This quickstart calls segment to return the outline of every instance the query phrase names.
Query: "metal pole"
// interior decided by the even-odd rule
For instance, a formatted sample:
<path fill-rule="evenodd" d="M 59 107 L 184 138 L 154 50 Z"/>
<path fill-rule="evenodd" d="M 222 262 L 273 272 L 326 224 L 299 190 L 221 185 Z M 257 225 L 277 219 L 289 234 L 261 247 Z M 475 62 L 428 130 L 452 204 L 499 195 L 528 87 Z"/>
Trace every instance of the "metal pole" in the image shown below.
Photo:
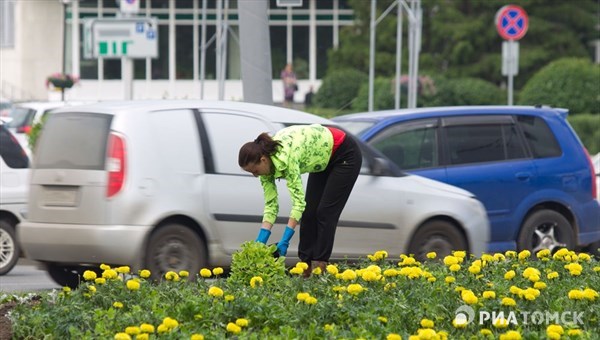
<path fill-rule="evenodd" d="M 401 0 L 397 0 L 397 33 L 396 56 L 396 71 L 395 104 L 395 109 L 399 109 L 401 102 L 401 73 L 402 51 L 402 33 L 403 27 L 402 12 L 402 8 L 400 4 Z"/>
<path fill-rule="evenodd" d="M 373 111 L 373 102 L 374 72 L 375 50 L 375 31 L 376 27 L 375 23 L 376 9 L 377 0 L 371 0 L 371 9 L 370 32 L 370 48 L 369 71 L 369 83 L 368 106 L 368 110 L 369 112 Z"/>
<path fill-rule="evenodd" d="M 419 86 L 419 59 L 421 44 L 422 13 L 421 5 L 419 0 L 413 0 L 417 3 L 415 4 L 416 10 L 415 35 L 414 48 L 414 69 L 413 71 L 414 73 L 412 98 L 413 108 L 417 107 L 417 98 Z"/>
<path fill-rule="evenodd" d="M 221 47 L 221 66 L 219 84 L 219 100 L 223 100 L 225 92 L 225 84 L 227 64 L 227 55 L 228 33 L 228 18 L 229 0 L 224 0 L 224 14 L 222 34 L 223 34 L 223 38 L 221 42 L 222 46 Z"/>
<path fill-rule="evenodd" d="M 509 40 L 507 45 L 508 47 L 508 53 L 507 66 L 508 72 L 508 105 L 511 106 L 513 105 L 513 76 L 514 78 L 513 65 L 514 59 L 512 58 L 514 54 L 514 44 L 515 44 L 514 40 Z"/>
<path fill-rule="evenodd" d="M 204 91 L 205 73 L 206 51 L 206 23 L 207 21 L 206 16 L 207 0 L 202 0 L 202 25 L 201 40 L 200 75 L 200 99 L 204 99 Z"/>
<path fill-rule="evenodd" d="M 218 98 L 220 99 L 222 96 L 220 83 L 221 79 L 222 45 L 222 7 L 223 5 L 222 0 L 217 0 L 216 7 L 216 38 L 216 77 L 218 85 Z"/>

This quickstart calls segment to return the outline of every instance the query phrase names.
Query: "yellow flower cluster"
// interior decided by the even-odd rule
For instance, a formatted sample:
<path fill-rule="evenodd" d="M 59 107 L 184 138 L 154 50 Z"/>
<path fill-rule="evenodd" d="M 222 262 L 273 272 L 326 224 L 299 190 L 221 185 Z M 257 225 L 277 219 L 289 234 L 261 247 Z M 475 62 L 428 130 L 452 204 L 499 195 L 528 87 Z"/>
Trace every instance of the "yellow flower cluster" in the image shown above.
<path fill-rule="evenodd" d="M 308 264 L 304 262 L 299 262 L 289 271 L 292 274 L 297 275 L 301 275 L 305 272 L 304 271 L 308 269 Z"/>
<path fill-rule="evenodd" d="M 421 340 L 425 339 L 440 340 L 444 340 L 448 338 L 448 336 L 447 332 L 443 331 L 436 332 L 434 329 L 430 328 L 421 328 L 417 330 L 417 334 L 415 335 L 411 335 L 408 340 Z"/>
<path fill-rule="evenodd" d="M 215 286 L 211 286 L 208 291 L 208 293 L 210 296 L 217 297 L 221 297 L 224 295 L 224 291 L 220 288 Z"/>
<path fill-rule="evenodd" d="M 262 277 L 258 276 L 255 276 L 251 278 L 250 282 L 250 286 L 253 288 L 254 288 L 262 284 L 263 282 L 263 281 Z"/>
<path fill-rule="evenodd" d="M 172 281 L 177 282 L 181 280 L 180 275 L 177 273 L 173 271 L 169 271 L 165 273 L 165 279 L 169 281 Z"/>
<path fill-rule="evenodd" d="M 371 254 L 367 255 L 368 259 L 374 262 L 376 261 L 380 261 L 385 259 L 389 256 L 388 255 L 387 251 L 381 250 L 380 251 L 376 251 L 374 254 L 370 255 Z"/>
<path fill-rule="evenodd" d="M 126 327 L 125 331 L 116 334 L 114 339 L 131 339 L 131 336 L 135 336 L 135 340 L 146 340 L 150 338 L 150 334 L 155 333 L 155 327 L 151 324 L 147 323 L 143 323 L 139 326 L 130 326 Z M 179 324 L 174 319 L 166 318 L 163 321 L 163 325 L 165 322 L 170 326 L 174 326 L 170 329 L 174 329 Z M 166 325 L 160 330 L 164 333 L 167 331 L 168 327 Z"/>
<path fill-rule="evenodd" d="M 178 321 L 172 318 L 168 317 L 167 317 L 165 318 L 164 318 L 162 323 L 157 327 L 157 333 L 161 334 L 164 333 L 170 332 L 174 329 L 179 325 Z"/>
<path fill-rule="evenodd" d="M 553 325 L 549 325 L 546 330 L 546 334 L 549 339 L 556 339 L 556 340 L 560 339 L 563 334 L 564 334 L 564 330 L 562 326 L 554 324 Z"/>
<path fill-rule="evenodd" d="M 477 297 L 471 290 L 465 289 L 461 291 L 461 297 L 462 299 L 465 303 L 470 305 L 475 304 L 479 301 Z"/>
<path fill-rule="evenodd" d="M 243 318 L 239 318 L 234 322 L 229 322 L 226 327 L 226 330 L 231 333 L 235 334 L 239 334 L 242 330 L 243 327 L 247 327 L 249 323 L 248 319 Z"/>
<path fill-rule="evenodd" d="M 510 331 L 509 331 L 500 335 L 499 339 L 502 340 L 521 340 L 522 338 L 521 334 L 517 331 L 512 330 Z"/>
<path fill-rule="evenodd" d="M 578 276 L 582 274 L 583 268 L 579 263 L 572 262 L 564 266 L 564 268 L 568 270 L 572 276 Z"/>
<path fill-rule="evenodd" d="M 581 300 L 585 299 L 590 301 L 594 301 L 599 297 L 599 293 L 591 288 L 587 288 L 582 290 L 576 289 L 572 290 L 568 292 L 568 298 L 572 300 Z"/>
<path fill-rule="evenodd" d="M 313 305 L 317 303 L 317 299 L 309 294 L 309 293 L 302 292 L 297 294 L 297 300 L 301 302 L 303 302 L 309 305 Z"/>

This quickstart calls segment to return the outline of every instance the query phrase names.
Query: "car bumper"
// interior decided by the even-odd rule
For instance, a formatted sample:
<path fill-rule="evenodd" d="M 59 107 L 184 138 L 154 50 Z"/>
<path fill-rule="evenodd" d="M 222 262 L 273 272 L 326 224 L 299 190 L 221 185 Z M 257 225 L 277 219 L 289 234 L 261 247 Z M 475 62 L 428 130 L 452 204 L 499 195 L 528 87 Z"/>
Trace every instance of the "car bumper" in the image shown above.
<path fill-rule="evenodd" d="M 142 264 L 143 248 L 147 236 L 151 229 L 151 226 L 109 225 L 74 225 L 39 223 L 24 221 L 18 227 L 18 238 L 27 258 L 36 261 L 70 264 L 99 264 L 103 263 L 117 265 L 127 265 L 139 268 Z"/>

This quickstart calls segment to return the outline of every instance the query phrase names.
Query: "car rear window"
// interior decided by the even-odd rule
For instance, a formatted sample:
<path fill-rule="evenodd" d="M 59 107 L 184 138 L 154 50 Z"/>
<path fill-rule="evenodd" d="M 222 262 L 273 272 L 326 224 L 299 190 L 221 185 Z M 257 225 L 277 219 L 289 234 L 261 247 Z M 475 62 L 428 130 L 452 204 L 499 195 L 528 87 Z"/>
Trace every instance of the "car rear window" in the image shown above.
<path fill-rule="evenodd" d="M 112 116 L 103 114 L 79 113 L 63 113 L 50 115 L 42 131 L 35 153 L 35 168 L 42 169 L 78 169 L 101 170 L 105 168 L 106 151 L 107 143 Z"/>
<path fill-rule="evenodd" d="M 30 123 L 35 113 L 35 110 L 27 108 L 21 107 L 16 107 L 10 110 L 9 117 L 12 119 L 8 122 L 7 127 L 12 128 L 16 128 L 31 124 Z"/>
<path fill-rule="evenodd" d="M 561 155 L 562 151 L 554 135 L 544 120 L 540 117 L 528 116 L 518 116 L 517 120 L 522 130 L 535 158 L 557 157 Z"/>
<path fill-rule="evenodd" d="M 29 165 L 29 160 L 27 156 L 22 148 L 18 142 L 10 133 L 6 128 L 2 127 L 0 129 L 0 155 L 8 167 L 13 168 L 27 168 Z"/>
<path fill-rule="evenodd" d="M 351 133 L 357 136 L 361 134 L 363 132 L 372 127 L 372 126 L 376 124 L 374 122 L 360 121 L 346 121 L 340 120 L 342 121 L 336 121 L 342 128 Z"/>

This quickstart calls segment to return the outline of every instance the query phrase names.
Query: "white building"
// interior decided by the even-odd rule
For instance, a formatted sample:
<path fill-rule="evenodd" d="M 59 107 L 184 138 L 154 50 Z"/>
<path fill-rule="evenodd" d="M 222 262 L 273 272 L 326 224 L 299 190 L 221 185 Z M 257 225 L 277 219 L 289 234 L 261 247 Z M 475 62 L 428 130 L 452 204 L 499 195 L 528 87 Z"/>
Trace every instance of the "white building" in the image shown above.
<path fill-rule="evenodd" d="M 0 95 L 14 101 L 29 100 L 60 99 L 60 94 L 45 87 L 48 75 L 63 72 L 81 77 L 80 81 L 64 95 L 67 100 L 97 100 L 124 99 L 125 82 L 121 78 L 121 59 L 84 59 L 83 26 L 86 18 L 104 18 L 120 16 L 119 0 L 0 0 Z M 141 5 L 137 16 L 154 17 L 158 18 L 159 58 L 134 59 L 133 99 L 160 98 L 201 98 L 200 57 L 202 25 L 202 0 L 135 0 Z M 337 46 L 340 28 L 353 24 L 353 12 L 345 0 L 303 0 L 300 7 L 279 7 L 277 0 L 243 0 L 248 1 L 270 1 L 268 10 L 273 74 L 273 101 L 280 102 L 284 99 L 279 73 L 287 61 L 292 61 L 299 80 L 299 88 L 294 101 L 301 102 L 310 86 L 318 87 L 327 67 L 327 50 Z M 204 99 L 219 99 L 219 87 L 216 78 L 216 52 L 214 39 L 218 13 L 222 13 L 221 25 L 228 33 L 226 55 L 226 78 L 222 95 L 225 100 L 243 100 L 240 69 L 239 32 L 237 2 L 241 0 L 208 0 L 206 11 L 206 51 Z M 221 12 L 217 9 L 218 3 L 223 5 Z"/>

